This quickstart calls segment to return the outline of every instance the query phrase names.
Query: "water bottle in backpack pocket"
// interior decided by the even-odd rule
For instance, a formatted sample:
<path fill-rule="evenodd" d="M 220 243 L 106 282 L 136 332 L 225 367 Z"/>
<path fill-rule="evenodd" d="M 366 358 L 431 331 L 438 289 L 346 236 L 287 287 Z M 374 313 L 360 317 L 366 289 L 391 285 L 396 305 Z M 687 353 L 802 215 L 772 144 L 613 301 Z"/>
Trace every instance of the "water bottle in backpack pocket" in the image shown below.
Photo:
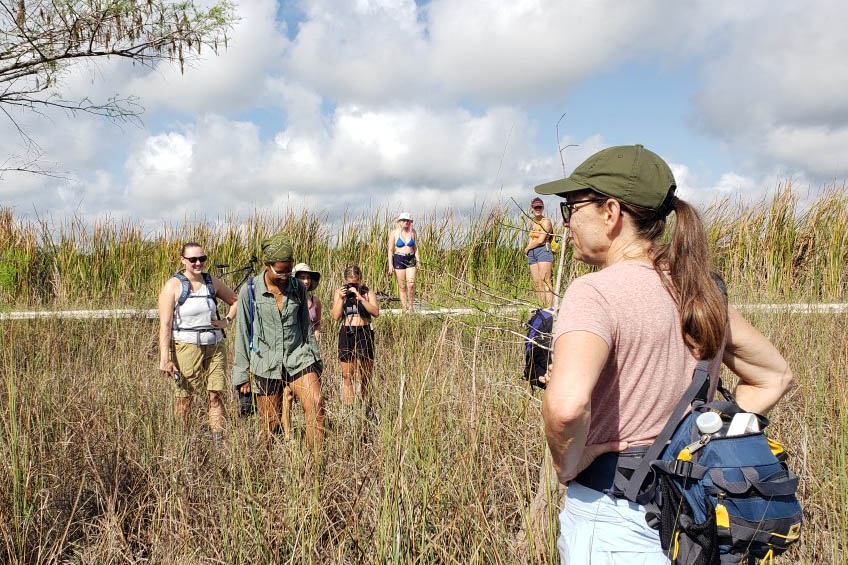
<path fill-rule="evenodd" d="M 796 495 L 799 479 L 787 468 L 785 452 L 778 442 L 768 439 L 762 430 L 769 424 L 765 417 L 757 417 L 759 431 L 728 435 L 732 419 L 743 412 L 729 397 L 728 401 L 694 405 L 693 410 L 679 425 L 658 460 L 653 462 L 655 492 L 653 501 L 648 505 L 648 520 L 659 527 L 662 546 L 674 564 L 705 563 L 771 563 L 774 556 L 783 552 L 800 537 L 802 510 Z M 707 434 L 701 432 L 696 423 L 698 416 L 711 412 L 719 414 L 723 426 L 716 432 Z"/>

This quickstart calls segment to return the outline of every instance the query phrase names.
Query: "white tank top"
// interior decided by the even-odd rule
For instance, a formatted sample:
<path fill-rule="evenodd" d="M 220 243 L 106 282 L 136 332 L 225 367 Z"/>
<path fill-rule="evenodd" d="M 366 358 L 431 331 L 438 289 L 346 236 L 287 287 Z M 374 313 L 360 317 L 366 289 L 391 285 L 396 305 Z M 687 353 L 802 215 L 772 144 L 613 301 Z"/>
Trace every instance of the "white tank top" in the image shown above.
<path fill-rule="evenodd" d="M 189 343 L 199 345 L 214 345 L 220 342 L 223 337 L 222 331 L 213 327 L 211 322 L 216 311 L 216 307 L 214 297 L 210 297 L 206 285 L 202 284 L 199 290 L 191 292 L 184 303 L 175 307 L 172 328 L 172 339 L 176 342 Z"/>

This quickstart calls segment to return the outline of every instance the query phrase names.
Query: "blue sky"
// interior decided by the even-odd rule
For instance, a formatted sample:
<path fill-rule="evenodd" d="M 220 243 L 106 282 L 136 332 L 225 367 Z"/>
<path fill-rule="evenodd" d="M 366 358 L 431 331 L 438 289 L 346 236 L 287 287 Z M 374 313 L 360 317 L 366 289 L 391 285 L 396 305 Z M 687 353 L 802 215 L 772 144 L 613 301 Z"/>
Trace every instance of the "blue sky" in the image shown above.
<path fill-rule="evenodd" d="M 0 178 L 0 202 L 24 214 L 77 215 L 91 220 L 108 215 L 153 223 L 195 215 L 250 214 L 254 209 L 317 208 L 332 216 L 373 207 L 466 210 L 479 201 L 528 200 L 533 186 L 563 174 L 556 147 L 555 124 L 564 111 L 563 142 L 579 145 L 565 152 L 567 172 L 595 151 L 611 145 L 641 143 L 663 156 L 673 167 L 681 196 L 702 205 L 723 197 L 759 198 L 787 180 L 812 193 L 848 177 L 848 36 L 842 29 L 848 10 L 844 2 L 824 1 L 806 6 L 788 2 L 673 2 L 664 0 L 573 2 L 557 0 L 433 0 L 427 3 L 410 0 L 241 0 L 228 49 L 216 58 L 209 53 L 191 63 L 184 75 L 167 63 L 151 71 L 116 61 L 71 67 L 59 87 L 63 97 L 103 99 L 116 94 L 137 96 L 145 109 L 143 126 L 119 126 L 95 117 L 15 115 L 40 146 L 38 157 L 45 167 L 61 172 L 64 179 L 7 173 Z M 0 140 L 9 160 L 29 158 L 9 123 L 1 123 Z"/>

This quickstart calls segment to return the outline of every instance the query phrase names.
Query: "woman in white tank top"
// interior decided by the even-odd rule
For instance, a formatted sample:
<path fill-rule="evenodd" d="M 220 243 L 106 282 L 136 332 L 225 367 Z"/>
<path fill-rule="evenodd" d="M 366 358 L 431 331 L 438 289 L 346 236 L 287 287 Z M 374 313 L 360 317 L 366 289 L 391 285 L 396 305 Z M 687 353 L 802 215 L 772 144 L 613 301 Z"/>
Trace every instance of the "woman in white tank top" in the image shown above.
<path fill-rule="evenodd" d="M 169 278 L 159 295 L 158 304 L 160 323 L 159 334 L 160 370 L 175 381 L 175 416 L 182 425 L 186 424 L 194 392 L 205 391 L 208 399 L 209 423 L 215 441 L 222 439 L 225 418 L 223 404 L 220 395 L 227 385 L 224 374 L 225 362 L 223 339 L 223 329 L 229 325 L 236 313 L 236 294 L 219 279 L 205 272 L 207 257 L 201 245 L 191 242 L 182 247 L 180 259 L 184 270 Z M 222 321 L 217 315 L 216 297 L 229 305 L 228 313 Z"/>

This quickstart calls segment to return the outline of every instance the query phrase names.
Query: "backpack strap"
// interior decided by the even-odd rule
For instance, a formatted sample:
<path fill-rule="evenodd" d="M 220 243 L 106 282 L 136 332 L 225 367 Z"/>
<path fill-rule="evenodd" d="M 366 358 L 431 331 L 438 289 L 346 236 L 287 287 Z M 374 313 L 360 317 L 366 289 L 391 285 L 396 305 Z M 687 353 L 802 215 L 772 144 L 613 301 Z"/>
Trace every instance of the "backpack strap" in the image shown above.
<path fill-rule="evenodd" d="M 178 271 L 172 276 L 180 282 L 181 286 L 181 291 L 180 295 L 177 300 L 176 306 L 181 306 L 185 303 L 191 292 L 191 287 L 190 283 L 188 279 L 182 271 Z"/>
<path fill-rule="evenodd" d="M 710 377 L 708 370 L 713 359 L 699 360 L 693 373 L 692 381 L 678 402 L 662 430 L 648 450 L 628 481 L 624 490 L 624 497 L 635 503 L 640 494 L 641 488 L 651 469 L 652 463 L 659 458 L 663 450 L 690 407 L 696 403 L 700 405 L 708 402 L 708 396 Z M 727 308 L 728 298 L 727 286 L 722 277 L 716 272 L 711 272 L 711 276 L 723 297 Z M 719 379 L 719 385 L 723 394 L 726 392 Z"/>
<path fill-rule="evenodd" d="M 689 408 L 695 402 L 706 402 L 710 379 L 708 371 L 710 360 L 699 360 L 693 373 L 692 381 L 680 399 L 659 435 L 648 449 L 638 466 L 634 471 L 624 491 L 624 498 L 636 503 L 642 486 L 650 471 L 652 462 L 658 459 L 660 455 Z"/>
<path fill-rule="evenodd" d="M 255 304 L 255 292 L 254 277 L 251 276 L 248 280 L 248 285 L 247 289 L 248 297 L 248 307 L 247 326 L 250 351 L 256 353 L 259 349 L 255 346 L 254 337 L 254 313 L 256 309 Z"/>
<path fill-rule="evenodd" d="M 211 274 L 204 272 L 202 275 L 204 283 L 207 288 L 208 295 L 217 301 L 216 291 L 215 291 L 213 279 Z"/>
<path fill-rule="evenodd" d="M 308 310 L 308 292 L 305 285 L 295 277 L 291 277 L 298 283 L 297 287 L 296 287 L 300 296 L 300 300 L 302 307 Z M 307 340 L 308 332 L 312 332 L 311 324 L 305 324 L 302 328 L 304 342 L 308 341 Z M 308 322 L 308 313 L 306 318 Z"/>

